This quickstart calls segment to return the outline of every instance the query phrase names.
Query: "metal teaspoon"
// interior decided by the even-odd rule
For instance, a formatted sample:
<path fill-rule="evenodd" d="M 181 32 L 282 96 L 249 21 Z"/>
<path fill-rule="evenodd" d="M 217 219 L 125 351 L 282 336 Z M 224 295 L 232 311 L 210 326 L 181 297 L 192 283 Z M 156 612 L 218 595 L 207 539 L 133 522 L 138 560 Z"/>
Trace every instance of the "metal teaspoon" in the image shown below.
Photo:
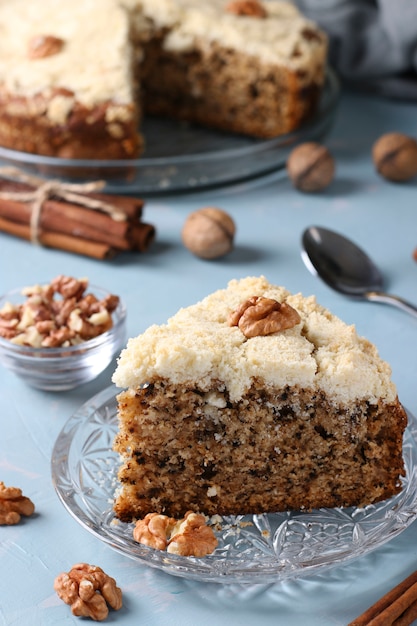
<path fill-rule="evenodd" d="M 310 272 L 320 277 L 328 286 L 341 293 L 353 298 L 392 305 L 412 315 L 417 317 L 417 307 L 401 298 L 384 292 L 384 280 L 381 272 L 365 252 L 354 243 L 336 232 L 317 226 L 311 226 L 304 231 L 302 238 L 302 259 Z"/>

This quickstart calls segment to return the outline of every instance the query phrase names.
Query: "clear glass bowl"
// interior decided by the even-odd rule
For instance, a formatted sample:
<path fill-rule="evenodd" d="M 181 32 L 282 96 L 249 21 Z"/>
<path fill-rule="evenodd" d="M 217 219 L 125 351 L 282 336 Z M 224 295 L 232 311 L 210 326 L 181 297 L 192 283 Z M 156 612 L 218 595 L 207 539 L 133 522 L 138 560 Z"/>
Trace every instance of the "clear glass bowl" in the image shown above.
<path fill-rule="evenodd" d="M 98 336 L 80 344 L 68 347 L 44 348 L 39 348 L 17 345 L 6 339 L 0 337 L 0 362 L 31 386 L 39 389 L 51 391 L 63 391 L 72 389 L 96 378 L 111 362 L 115 355 L 119 353 L 126 341 L 126 310 L 124 304 L 120 301 L 116 309 L 112 314 L 113 324 L 112 328 Z M 15 304 L 22 304 L 26 298 L 21 293 L 22 288 L 12 290 L 0 297 L 0 309 L 8 302 Z M 90 284 L 88 291 L 100 299 L 110 295 L 108 291 Z"/>

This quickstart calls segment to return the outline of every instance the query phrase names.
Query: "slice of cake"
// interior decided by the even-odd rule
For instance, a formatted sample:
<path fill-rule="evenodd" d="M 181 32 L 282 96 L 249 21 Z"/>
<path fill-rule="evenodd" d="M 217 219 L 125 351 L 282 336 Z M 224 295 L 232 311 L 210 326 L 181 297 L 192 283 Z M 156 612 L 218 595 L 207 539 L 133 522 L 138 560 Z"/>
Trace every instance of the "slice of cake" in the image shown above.
<path fill-rule="evenodd" d="M 390 376 L 390 367 L 380 358 L 375 347 L 310 297 L 290 294 L 286 289 L 269 284 L 265 277 L 232 280 L 226 289 L 215 292 L 197 304 L 181 310 L 163 326 L 153 326 L 129 342 L 119 360 L 113 379 L 117 386 L 128 388 L 119 395 L 119 430 L 113 447 L 123 457 L 114 511 L 124 522 L 156 511 L 176 518 L 188 511 L 225 515 L 332 507 L 361 506 L 387 498 L 399 492 L 403 474 L 402 441 L 407 419 Z"/>
<path fill-rule="evenodd" d="M 144 148 L 140 127 L 143 109 L 152 114 L 168 116 L 228 131 L 266 138 L 290 132 L 315 112 L 324 81 L 327 47 L 327 37 L 290 3 L 277 1 L 231 0 L 75 0 L 60 2 L 56 0 L 0 0 L 0 145 L 22 151 L 65 158 L 114 159 L 137 157 Z"/>
<path fill-rule="evenodd" d="M 165 326 L 151 326 L 146 332 L 130 341 L 120 357 L 113 381 L 127 390 L 119 394 L 119 431 L 114 446 L 124 459 L 119 474 L 121 485 L 114 507 L 118 517 L 125 521 L 160 511 L 174 517 L 190 511 L 224 515 L 369 504 L 392 496 L 401 490 L 403 433 L 407 419 L 390 378 L 390 367 L 380 359 L 374 346 L 310 297 L 292 294 L 261 277 L 230 281 L 227 289 L 217 291 L 199 303 L 179 311 Z"/>

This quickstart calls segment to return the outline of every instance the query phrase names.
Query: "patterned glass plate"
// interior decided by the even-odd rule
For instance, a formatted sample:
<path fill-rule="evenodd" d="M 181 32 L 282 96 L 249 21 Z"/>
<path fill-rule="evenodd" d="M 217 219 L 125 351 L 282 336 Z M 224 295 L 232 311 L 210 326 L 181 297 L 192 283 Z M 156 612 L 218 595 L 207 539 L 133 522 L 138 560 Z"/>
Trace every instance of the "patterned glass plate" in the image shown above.
<path fill-rule="evenodd" d="M 405 530 L 417 516 L 417 423 L 411 414 L 404 440 L 404 455 L 406 474 L 401 493 L 386 501 L 360 509 L 353 508 L 319 509 L 309 513 L 292 512 L 223 518 L 213 526 L 220 544 L 213 554 L 203 558 L 177 556 L 136 543 L 132 538 L 133 524 L 122 523 L 115 518 L 112 508 L 119 458 L 111 449 L 117 426 L 116 388 L 112 386 L 98 394 L 80 408 L 68 421 L 57 438 L 52 455 L 52 477 L 58 496 L 72 516 L 91 533 L 118 551 L 139 562 L 175 575 L 200 581 L 230 583 L 266 583 L 313 574 L 370 552 Z"/>
<path fill-rule="evenodd" d="M 305 141 L 320 141 L 330 131 L 337 108 L 340 92 L 339 81 L 332 69 L 328 68 L 324 87 L 316 114 L 296 131 L 268 140 L 262 140 L 157 118 L 145 118 L 141 127 L 146 141 L 145 153 L 139 159 L 125 160 L 83 160 L 58 158 L 20 152 L 0 147 L 0 164 L 21 168 L 29 173 L 51 178 L 58 178 L 75 182 L 102 179 L 106 181 L 106 193 L 159 194 L 166 192 L 191 191 L 234 183 L 279 170 L 284 167 L 290 151 L 296 144 Z"/>

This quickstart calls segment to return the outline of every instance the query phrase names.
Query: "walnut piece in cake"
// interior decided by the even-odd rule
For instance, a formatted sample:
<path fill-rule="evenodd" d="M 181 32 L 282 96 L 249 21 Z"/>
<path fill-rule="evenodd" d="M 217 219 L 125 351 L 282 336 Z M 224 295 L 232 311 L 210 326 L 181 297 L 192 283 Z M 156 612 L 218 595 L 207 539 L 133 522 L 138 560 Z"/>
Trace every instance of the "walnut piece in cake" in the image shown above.
<path fill-rule="evenodd" d="M 230 13 L 237 15 L 242 15 L 253 17 L 264 18 L 267 16 L 267 12 L 262 3 L 257 0 L 233 0 L 227 4 L 225 10 Z"/>
<path fill-rule="evenodd" d="M 63 39 L 50 35 L 36 35 L 30 39 L 28 47 L 28 55 L 30 59 L 40 59 L 58 54 L 62 49 L 65 43 Z"/>

